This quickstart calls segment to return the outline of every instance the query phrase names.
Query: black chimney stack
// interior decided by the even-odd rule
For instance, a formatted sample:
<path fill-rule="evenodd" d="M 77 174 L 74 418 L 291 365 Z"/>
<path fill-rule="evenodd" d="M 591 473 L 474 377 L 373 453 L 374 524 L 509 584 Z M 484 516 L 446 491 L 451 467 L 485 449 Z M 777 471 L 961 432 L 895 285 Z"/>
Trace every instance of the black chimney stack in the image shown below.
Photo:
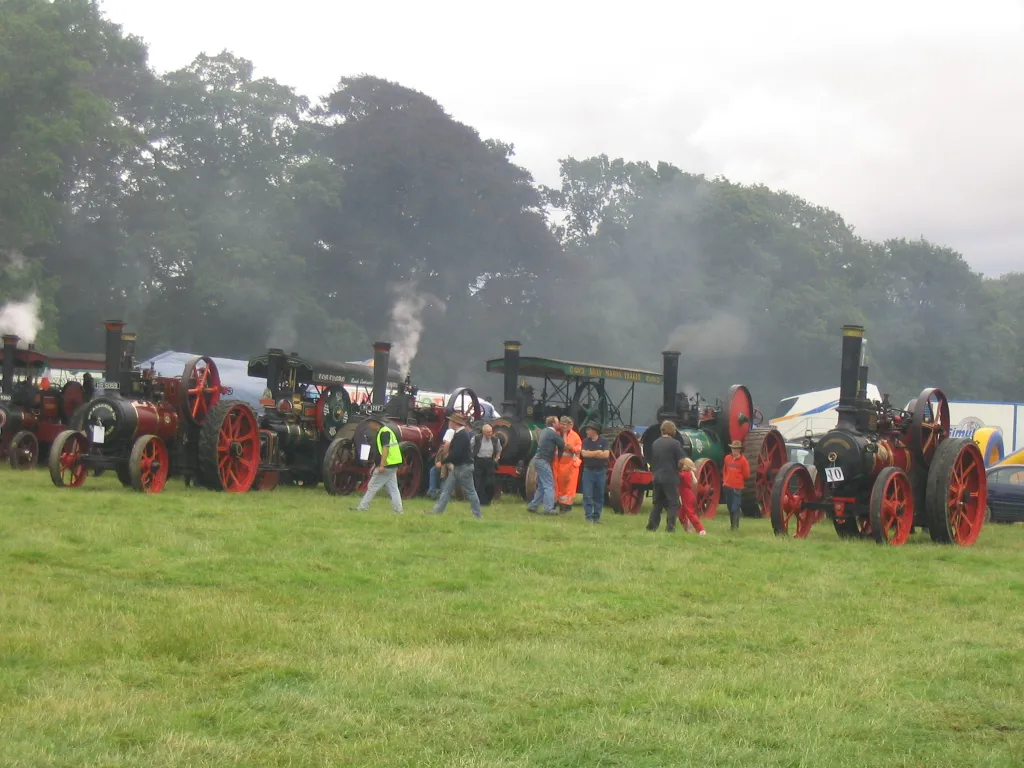
<path fill-rule="evenodd" d="M 105 367 L 104 378 L 108 385 L 112 386 L 120 383 L 121 351 L 121 333 L 125 323 L 119 320 L 104 322 L 106 331 L 105 338 Z"/>
<path fill-rule="evenodd" d="M 859 369 L 858 370 L 858 399 L 863 401 L 868 399 L 867 391 L 868 377 L 867 352 L 867 343 L 866 339 L 862 341 L 862 345 Z"/>
<path fill-rule="evenodd" d="M 119 383 L 121 392 L 126 394 L 132 392 L 132 371 L 134 367 L 134 355 L 135 345 L 137 334 L 124 331 L 121 335 L 120 347 L 121 351 L 120 362 Z"/>
<path fill-rule="evenodd" d="M 282 361 L 286 358 L 284 351 L 278 348 L 270 348 L 268 351 L 267 374 L 267 387 L 270 391 L 272 400 L 276 404 L 280 399 L 280 374 L 283 369 Z"/>
<path fill-rule="evenodd" d="M 521 343 L 516 340 L 505 340 L 504 345 L 504 365 L 503 378 L 504 388 L 502 406 L 502 413 L 513 414 L 517 406 L 518 396 L 519 363 Z"/>
<path fill-rule="evenodd" d="M 658 418 L 676 413 L 676 397 L 678 385 L 678 369 L 680 352 L 674 351 L 663 351 L 663 400 L 662 411 Z"/>
<path fill-rule="evenodd" d="M 0 386 L 0 392 L 8 395 L 13 391 L 15 363 L 17 345 L 20 339 L 17 335 L 10 334 L 6 334 L 2 336 L 4 356 L 2 367 L 2 386 Z"/>
<path fill-rule="evenodd" d="M 845 325 L 842 329 L 843 338 L 842 345 L 840 392 L 838 411 L 838 427 L 851 427 L 855 426 L 857 409 L 856 403 L 859 386 L 859 375 L 863 343 L 864 327 L 856 325 Z"/>
<path fill-rule="evenodd" d="M 384 405 L 386 400 L 386 394 L 389 370 L 391 342 L 378 341 L 374 343 L 374 358 L 373 387 L 371 401 L 373 405 Z"/>

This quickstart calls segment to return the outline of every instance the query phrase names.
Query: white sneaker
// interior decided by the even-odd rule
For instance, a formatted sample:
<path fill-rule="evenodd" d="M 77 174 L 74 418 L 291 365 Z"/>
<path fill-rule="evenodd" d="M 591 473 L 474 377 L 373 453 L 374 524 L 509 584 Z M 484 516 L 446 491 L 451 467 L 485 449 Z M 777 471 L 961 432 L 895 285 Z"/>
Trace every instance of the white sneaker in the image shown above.
<path fill-rule="evenodd" d="M 700 536 L 706 536 L 706 530 L 701 530 L 699 533 Z"/>

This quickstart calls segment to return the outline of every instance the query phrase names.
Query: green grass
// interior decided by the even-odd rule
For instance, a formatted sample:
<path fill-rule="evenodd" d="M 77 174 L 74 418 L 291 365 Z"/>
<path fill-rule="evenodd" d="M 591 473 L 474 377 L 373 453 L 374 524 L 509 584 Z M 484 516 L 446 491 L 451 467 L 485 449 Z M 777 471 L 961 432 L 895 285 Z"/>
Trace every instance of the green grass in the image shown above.
<path fill-rule="evenodd" d="M 382 494 L 368 512 L 348 511 L 356 500 L 298 488 L 235 496 L 185 489 L 178 480 L 161 496 L 136 496 L 105 475 L 76 491 L 53 488 L 46 473 L 1 471 L 0 483 L 0 762 L 5 766 L 683 766 L 1020 766 L 1024 758 L 1024 526 L 988 526 L 971 549 L 942 548 L 919 534 L 903 549 L 840 541 L 826 522 L 802 542 L 775 539 L 766 520 L 744 520 L 739 535 L 729 534 L 726 514 L 709 523 L 709 536 L 645 534 L 643 518 L 605 514 L 604 526 L 585 526 L 579 505 L 570 517 L 527 516 L 521 503 L 502 503 L 474 521 L 465 503 L 453 502 L 443 518 L 424 516 L 425 501 L 407 503 L 405 516 L 393 516 Z"/>

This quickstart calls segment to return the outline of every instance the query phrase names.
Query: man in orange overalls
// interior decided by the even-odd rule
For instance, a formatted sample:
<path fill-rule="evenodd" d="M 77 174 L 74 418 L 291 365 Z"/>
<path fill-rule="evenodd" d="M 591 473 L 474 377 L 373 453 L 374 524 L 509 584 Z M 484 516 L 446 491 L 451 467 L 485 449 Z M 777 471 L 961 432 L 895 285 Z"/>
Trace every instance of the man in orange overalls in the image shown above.
<path fill-rule="evenodd" d="M 559 511 L 564 514 L 571 511 L 577 490 L 580 467 L 582 463 L 580 456 L 582 449 L 582 437 L 573 429 L 574 423 L 573 419 L 563 415 L 560 419 L 561 430 L 565 443 L 565 447 L 561 456 L 555 459 L 553 466 L 556 488 L 556 501 Z"/>

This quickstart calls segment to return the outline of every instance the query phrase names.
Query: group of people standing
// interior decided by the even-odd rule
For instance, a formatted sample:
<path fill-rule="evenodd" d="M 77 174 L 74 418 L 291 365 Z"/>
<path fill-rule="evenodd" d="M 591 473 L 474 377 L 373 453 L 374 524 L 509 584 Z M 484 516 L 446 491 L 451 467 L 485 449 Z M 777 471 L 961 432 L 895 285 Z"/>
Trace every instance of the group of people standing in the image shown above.
<path fill-rule="evenodd" d="M 530 464 L 537 480 L 536 491 L 526 507 L 528 512 L 537 514 L 542 506 L 546 515 L 563 514 L 571 511 L 581 476 L 580 469 L 582 465 L 582 492 L 586 520 L 592 524 L 600 523 L 610 451 L 609 443 L 601 434 L 600 424 L 589 422 L 584 426 L 585 440 L 574 429 L 574 420 L 567 416 L 549 416 L 545 421 L 545 427 L 539 435 L 537 449 Z"/>

